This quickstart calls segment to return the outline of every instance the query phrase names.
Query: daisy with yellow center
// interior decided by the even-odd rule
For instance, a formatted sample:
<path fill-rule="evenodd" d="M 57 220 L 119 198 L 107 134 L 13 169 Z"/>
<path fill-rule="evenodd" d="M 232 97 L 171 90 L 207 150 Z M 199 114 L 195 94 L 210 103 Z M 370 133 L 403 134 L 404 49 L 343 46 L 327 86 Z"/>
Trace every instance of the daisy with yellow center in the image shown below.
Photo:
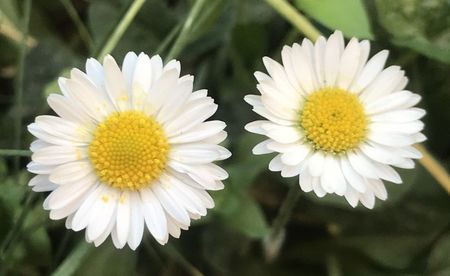
<path fill-rule="evenodd" d="M 282 51 L 282 65 L 267 57 L 263 61 L 268 73 L 256 72 L 255 76 L 259 83 L 257 87 L 261 95 L 249 95 L 244 98 L 252 106 L 254 111 L 266 119 L 246 124 L 247 131 L 267 136 L 266 140 L 256 145 L 253 154 L 277 153 L 268 166 L 271 171 L 281 171 L 282 177 L 291 177 L 299 175 L 299 183 L 302 190 L 306 192 L 314 191 L 317 196 L 322 197 L 333 193 L 345 197 L 351 206 L 356 207 L 359 201 L 368 208 L 374 208 L 375 197 L 385 201 L 387 194 L 383 180 L 395 183 L 401 183 L 401 177 L 391 166 L 408 169 L 415 167 L 412 159 L 420 158 L 422 154 L 412 146 L 427 139 L 421 132 L 424 126 L 420 120 L 425 114 L 425 110 L 414 107 L 420 100 L 420 96 L 405 89 L 408 80 L 399 66 L 384 67 L 388 54 L 385 49 L 369 59 L 370 43 L 366 40 L 360 42 L 353 37 L 346 47 L 341 32 L 337 31 L 327 40 L 322 36 L 314 44 L 306 38 L 301 45 L 285 46 Z"/>
<path fill-rule="evenodd" d="M 27 128 L 38 139 L 31 144 L 32 160 L 27 167 L 30 172 L 37 174 L 28 184 L 37 192 L 52 191 L 44 203 L 44 208 L 50 211 L 50 219 L 66 219 L 66 227 L 78 231 L 86 228 L 86 240 L 98 246 L 110 235 L 116 248 L 122 248 L 127 244 L 134 250 L 141 242 L 145 225 L 157 241 L 162 244 L 167 243 L 169 235 L 179 238 L 181 229 L 187 229 L 192 219 L 198 219 L 215 205 L 207 190 L 218 190 L 223 188 L 222 180 L 227 179 L 228 173 L 212 162 L 228 158 L 231 152 L 218 145 L 226 138 L 225 123 L 218 121 L 204 121 L 215 113 L 217 106 L 204 89 L 193 92 L 193 77 L 188 75 L 180 77 L 180 63 L 174 59 L 164 66 L 159 56 L 150 57 L 142 53 L 138 56 L 131 52 L 126 55 L 121 70 L 111 56 L 106 56 L 102 66 L 96 59 L 87 59 L 86 73 L 74 68 L 69 78 L 60 78 L 59 85 L 63 95 L 53 94 L 48 97 L 48 103 L 58 116 L 39 116 Z"/>

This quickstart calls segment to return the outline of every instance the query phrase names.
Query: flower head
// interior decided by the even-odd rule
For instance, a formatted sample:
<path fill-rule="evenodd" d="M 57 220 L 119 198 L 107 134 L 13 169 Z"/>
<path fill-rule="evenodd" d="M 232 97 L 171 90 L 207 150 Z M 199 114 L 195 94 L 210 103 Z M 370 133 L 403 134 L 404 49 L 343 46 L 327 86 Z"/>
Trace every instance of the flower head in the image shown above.
<path fill-rule="evenodd" d="M 271 171 L 281 171 L 282 177 L 291 177 L 299 175 L 299 183 L 302 190 L 306 192 L 314 191 L 317 196 L 322 197 L 329 193 L 344 196 L 353 208 L 360 202 L 368 208 L 373 208 L 376 197 L 385 201 L 387 194 L 383 180 L 395 183 L 402 183 L 401 177 L 391 166 L 410 169 L 414 167 L 413 159 L 421 158 L 421 153 L 412 146 L 427 139 L 421 132 L 424 126 L 420 120 L 425 114 L 425 110 L 414 107 L 420 100 L 420 96 L 404 89 L 408 81 L 399 66 L 384 67 L 389 51 L 383 50 L 368 60 L 370 43 L 366 40 L 360 42 L 354 37 L 345 47 L 342 32 L 337 31 L 327 40 L 321 36 L 315 44 L 306 38 L 301 45 L 285 46 L 282 51 L 282 65 L 266 56 L 263 61 L 269 75 L 256 71 L 255 76 L 259 83 L 257 87 L 262 96 L 249 95 L 244 98 L 252 106 L 254 111 L 266 119 L 246 124 L 247 131 L 267 136 L 268 139 L 256 145 L 253 154 L 277 153 L 268 166 Z"/>
<path fill-rule="evenodd" d="M 44 208 L 50 211 L 50 219 L 67 218 L 65 227 L 78 231 L 86 228 L 86 240 L 98 246 L 111 234 L 115 246 L 121 249 L 126 243 L 134 250 L 141 242 L 145 225 L 157 241 L 162 244 L 167 242 L 169 234 L 178 238 L 182 229 L 188 229 L 192 220 L 206 215 L 207 210 L 215 205 L 207 190 L 218 190 L 223 188 L 222 180 L 228 177 L 226 171 L 211 162 L 228 158 L 231 152 L 217 144 L 226 139 L 225 123 L 221 121 L 204 121 L 215 113 L 217 106 L 204 89 L 193 92 L 193 77 L 189 75 L 180 77 L 180 62 L 173 60 L 164 65 L 159 56 L 150 57 L 142 53 L 138 56 L 132 52 L 126 54 L 121 70 L 111 56 L 106 56 L 102 65 L 95 59 L 87 59 L 85 73 L 77 69 L 72 70 L 69 78 L 60 78 L 59 83 L 62 95 L 53 94 L 48 97 L 48 103 L 58 116 L 38 116 L 28 129 L 37 139 L 31 144 L 32 160 L 27 167 L 30 172 L 38 174 L 28 182 L 34 191 L 51 191 L 44 203 Z"/>

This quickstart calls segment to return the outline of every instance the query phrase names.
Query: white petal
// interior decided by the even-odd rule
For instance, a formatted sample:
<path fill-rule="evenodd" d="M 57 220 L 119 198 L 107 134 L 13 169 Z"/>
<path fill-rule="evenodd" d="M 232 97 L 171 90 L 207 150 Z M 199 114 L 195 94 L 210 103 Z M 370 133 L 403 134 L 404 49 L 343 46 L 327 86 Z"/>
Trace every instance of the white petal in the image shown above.
<path fill-rule="evenodd" d="M 365 143 L 360 146 L 361 151 L 371 159 L 380 163 L 393 165 L 401 163 L 404 161 L 404 158 L 400 156 L 394 151 L 393 151 L 388 148 L 372 143 Z"/>
<path fill-rule="evenodd" d="M 348 185 L 347 190 L 344 196 L 348 203 L 354 208 L 356 207 L 359 201 L 359 195 L 357 191 L 355 190 L 350 186 L 349 187 Z"/>
<path fill-rule="evenodd" d="M 410 108 L 406 109 L 398 110 L 386 112 L 379 114 L 371 116 L 370 119 L 375 122 L 392 122 L 392 123 L 396 122 L 401 123 L 405 122 L 409 122 L 420 119 L 421 118 L 426 114 L 425 110 L 418 108 Z"/>
<path fill-rule="evenodd" d="M 266 154 L 268 153 L 272 153 L 273 151 L 268 148 L 267 147 L 268 144 L 271 143 L 272 140 L 270 138 L 259 143 L 252 149 L 252 153 L 256 155 Z"/>
<path fill-rule="evenodd" d="M 142 189 L 140 192 L 142 203 L 141 207 L 143 211 L 144 216 L 147 227 L 156 240 L 164 240 L 168 234 L 166 216 L 161 205 L 160 201 L 162 201 L 157 194 L 154 194 L 151 189 Z"/>
<path fill-rule="evenodd" d="M 361 193 L 364 193 L 366 189 L 365 183 L 365 179 L 356 171 L 353 168 L 346 157 L 344 157 L 340 159 L 341 167 L 342 172 L 348 183 L 357 191 Z"/>
<path fill-rule="evenodd" d="M 125 56 L 122 65 L 122 72 L 124 76 L 126 84 L 128 91 L 132 91 L 132 87 L 133 77 L 135 71 L 137 59 L 137 57 L 136 53 L 129 51 Z"/>
<path fill-rule="evenodd" d="M 279 154 L 276 156 L 270 161 L 269 166 L 269 170 L 274 171 L 281 171 L 284 165 L 283 164 L 281 160 L 281 154 Z"/>
<path fill-rule="evenodd" d="M 131 212 L 130 219 L 130 226 L 128 240 L 128 244 L 132 250 L 136 249 L 142 240 L 144 228 L 144 215 L 142 211 L 142 206 L 141 208 L 142 203 L 139 194 L 136 192 L 131 192 L 130 195 Z"/>
<path fill-rule="evenodd" d="M 291 84 L 288 78 L 282 65 L 272 59 L 267 57 L 263 57 L 263 62 L 269 74 L 272 78 L 275 83 L 277 88 L 284 94 L 288 97 L 295 100 L 299 98 L 299 94 Z"/>
<path fill-rule="evenodd" d="M 161 110 L 158 112 L 156 117 L 159 122 L 163 123 L 167 121 L 182 115 L 183 108 L 185 107 L 189 97 L 191 95 L 193 87 L 193 80 L 194 80 L 193 76 L 185 76 L 180 79 L 179 80 L 178 84 L 174 87 L 172 91 L 168 92 L 166 97 L 162 104 Z"/>
<path fill-rule="evenodd" d="M 125 245 L 127 241 L 129 235 L 131 222 L 131 197 L 128 191 L 123 191 L 119 197 L 117 207 L 117 222 L 116 224 L 117 238 L 120 245 Z"/>
<path fill-rule="evenodd" d="M 292 59 L 292 48 L 288 46 L 284 46 L 281 52 L 282 59 L 283 65 L 285 69 L 286 75 L 290 82 L 293 88 L 300 91 L 301 89 L 300 83 L 296 75 L 294 68 L 294 63 Z M 255 75 L 258 81 L 259 81 L 265 78 L 263 77 L 261 78 L 256 74 L 261 72 L 256 72 Z"/>
<path fill-rule="evenodd" d="M 367 181 L 375 195 L 377 197 L 382 200 L 386 200 L 387 198 L 387 191 L 382 181 L 377 179 L 367 179 Z"/>
<path fill-rule="evenodd" d="M 190 225 L 190 220 L 189 216 L 187 212 L 176 200 L 176 199 L 170 197 L 169 195 L 162 186 L 164 184 L 160 183 L 154 183 L 156 184 L 151 187 L 155 195 L 159 200 L 165 211 L 177 221 L 185 225 Z"/>
<path fill-rule="evenodd" d="M 290 151 L 283 154 L 282 154 L 281 158 L 284 164 L 285 164 L 293 166 L 298 164 L 303 161 L 308 154 L 309 154 L 311 150 L 310 147 L 303 145 L 297 145 Z"/>
<path fill-rule="evenodd" d="M 374 80 L 374 81 L 365 88 L 362 92 L 360 96 L 360 100 L 365 103 L 368 103 L 386 95 L 392 93 L 402 79 L 404 75 L 404 71 L 400 70 L 400 66 L 390 66 L 382 71 Z"/>
<path fill-rule="evenodd" d="M 317 90 L 318 86 L 314 70 L 313 63 L 314 61 L 310 58 L 306 52 L 307 50 L 302 47 L 295 42 L 292 49 L 292 60 L 297 79 L 299 79 L 299 82 L 303 91 L 308 94 L 313 92 Z"/>
<path fill-rule="evenodd" d="M 66 87 L 70 98 L 74 101 L 93 119 L 97 121 L 101 121 L 110 114 L 114 110 L 110 101 L 102 91 L 88 80 L 82 80 L 81 76 L 77 79 L 74 78 L 70 79 L 59 79 L 60 87 Z"/>
<path fill-rule="evenodd" d="M 244 126 L 245 130 L 257 134 L 265 135 L 266 133 L 266 132 L 262 127 L 262 125 L 269 123 L 270 123 L 270 121 L 264 120 L 257 120 L 259 121 L 254 121 L 249 123 Z"/>
<path fill-rule="evenodd" d="M 375 168 L 378 176 L 382 179 L 398 184 L 402 183 L 401 177 L 400 176 L 393 168 L 388 165 L 379 163 L 377 162 L 373 162 L 373 164 L 372 164 Z"/>
<path fill-rule="evenodd" d="M 49 207 L 52 209 L 58 209 L 63 207 L 72 201 L 81 196 L 87 191 L 88 191 L 90 187 L 94 185 L 97 178 L 94 174 L 90 174 L 85 177 L 81 179 L 77 182 L 62 186 L 60 186 L 55 190 L 51 194 L 49 202 Z"/>
<path fill-rule="evenodd" d="M 65 146 L 50 146 L 41 149 L 34 152 L 32 156 L 32 160 L 38 163 L 49 165 L 54 165 L 63 164 L 68 162 L 77 161 L 83 159 L 87 157 L 87 148 L 81 148 Z"/>
<path fill-rule="evenodd" d="M 146 93 L 150 90 L 152 83 L 152 65 L 149 56 L 143 53 L 140 53 L 136 60 L 136 63 L 134 73 L 132 78 L 132 82 L 133 90 L 140 90 Z"/>
<path fill-rule="evenodd" d="M 83 125 L 85 125 L 87 129 L 93 129 L 92 119 L 86 114 L 82 108 L 80 108 L 76 102 L 72 101 L 66 97 L 58 94 L 51 94 L 47 99 L 49 106 L 61 117 L 69 121 Z"/>
<path fill-rule="evenodd" d="M 99 237 L 107 228 L 112 217 L 116 217 L 117 208 L 117 204 L 119 196 L 119 192 L 113 188 L 107 187 L 100 195 L 95 201 L 92 207 L 91 212 L 93 212 L 90 219 L 86 232 L 88 239 L 93 241 Z M 115 246 L 120 248 L 120 246 Z"/>
<path fill-rule="evenodd" d="M 369 115 L 386 112 L 391 110 L 398 109 L 404 109 L 409 108 L 415 105 L 419 102 L 421 98 L 420 96 L 409 91 L 398 91 L 393 93 L 377 99 L 374 101 L 368 103 L 365 107 L 367 114 Z"/>
<path fill-rule="evenodd" d="M 350 88 L 350 92 L 351 91 L 358 93 L 368 86 L 377 76 L 383 69 L 389 53 L 390 52 L 386 50 L 382 50 L 371 58 L 364 67 L 361 72 L 357 79 Z"/>
<path fill-rule="evenodd" d="M 341 53 L 341 44 L 343 44 L 343 37 L 341 31 L 337 31 L 330 36 L 327 42 L 325 47 L 324 70 L 325 80 L 325 84 L 332 87 L 335 86 L 339 70 L 340 65 Z"/>
<path fill-rule="evenodd" d="M 375 197 L 373 192 L 369 189 L 365 192 L 366 193 L 360 194 L 360 200 L 363 205 L 367 208 L 369 209 L 373 209 L 375 202 Z"/>
<path fill-rule="evenodd" d="M 314 177 L 320 177 L 324 169 L 324 160 L 325 158 L 322 152 L 318 151 L 317 151 L 308 159 L 307 164 L 310 174 Z"/>
<path fill-rule="evenodd" d="M 409 146 L 415 143 L 416 143 L 414 136 L 402 134 L 398 134 L 392 133 L 388 135 L 384 133 L 380 132 L 373 132 L 373 131 L 368 135 L 369 140 L 380 144 L 392 147 L 402 147 Z"/>
<path fill-rule="evenodd" d="M 266 135 L 270 138 L 278 142 L 283 143 L 291 143 L 295 142 L 299 140 L 303 137 L 298 128 L 294 127 L 282 126 L 274 124 L 265 124 L 261 126 L 266 132 Z"/>
<path fill-rule="evenodd" d="M 32 161 L 27 164 L 27 170 L 32 173 L 37 174 L 50 174 L 51 172 L 55 167 L 54 165 L 43 165 Z"/>
<path fill-rule="evenodd" d="M 417 121 L 412 121 L 405 123 L 399 123 L 379 122 L 375 122 L 370 124 L 369 127 L 371 131 L 378 132 L 384 132 L 387 136 L 391 133 L 408 134 L 414 134 L 419 132 L 423 130 L 424 128 L 424 123 L 420 121 L 416 120 Z"/>
<path fill-rule="evenodd" d="M 52 191 L 59 187 L 56 185 L 48 180 L 48 175 L 37 175 L 30 179 L 28 185 L 33 188 L 32 189 L 33 191 L 38 192 Z"/>
<path fill-rule="evenodd" d="M 207 98 L 198 100 L 197 102 L 186 105 L 186 111 L 182 113 L 179 117 L 167 123 L 164 128 L 168 136 L 175 136 L 183 133 L 189 130 L 203 122 L 210 117 L 215 113 L 217 109 L 217 105 L 213 103 L 213 101 Z"/>
<path fill-rule="evenodd" d="M 345 90 L 349 90 L 348 89 L 355 78 L 359 68 L 361 56 L 361 51 L 359 43 L 356 38 L 352 38 L 345 49 L 343 53 L 341 58 L 337 81 L 337 86 Z"/>
<path fill-rule="evenodd" d="M 144 106 L 144 110 L 147 114 L 152 115 L 159 110 L 167 95 L 173 88 L 176 84 L 178 82 L 179 72 L 174 69 L 166 71 L 162 74 L 160 78 L 158 78 L 152 86 L 148 93 Z"/>
<path fill-rule="evenodd" d="M 99 88 L 103 87 L 104 81 L 104 74 L 102 65 L 95 59 L 93 58 L 89 58 L 86 62 L 86 73 L 90 80 Z"/>
<path fill-rule="evenodd" d="M 116 217 L 112 216 L 111 216 L 107 226 L 101 235 L 98 236 L 93 242 L 94 242 L 94 246 L 98 247 L 99 246 L 107 239 L 110 234 L 112 235 L 113 229 L 114 231 L 114 226 L 116 226 Z M 123 248 L 124 244 L 117 244 L 120 245 L 115 247 L 119 249 Z"/>
<path fill-rule="evenodd" d="M 215 135 L 221 132 L 226 126 L 225 122 L 219 121 L 209 121 L 200 124 L 194 127 L 188 132 L 182 133 L 173 137 L 168 137 L 171 144 L 184 143 L 196 142 Z"/>
<path fill-rule="evenodd" d="M 349 162 L 354 170 L 359 174 L 364 177 L 371 178 L 378 178 L 378 176 L 374 167 L 373 166 L 371 161 L 364 156 L 361 152 L 357 151 L 353 152 L 349 152 L 347 156 L 349 161 Z"/>
<path fill-rule="evenodd" d="M 319 87 L 323 87 L 326 85 L 325 80 L 325 64 L 324 59 L 325 61 L 325 55 L 326 41 L 324 37 L 320 36 L 316 41 L 315 43 L 314 50 L 314 56 L 316 75 L 318 82 Z"/>
<path fill-rule="evenodd" d="M 107 186 L 97 183 L 94 188 L 96 189 L 91 190 L 88 196 L 77 211 L 74 216 L 71 222 L 71 228 L 75 231 L 79 231 L 85 228 L 89 224 L 91 216 L 93 215 L 92 208 L 97 199 L 101 196 L 106 187 Z"/>
<path fill-rule="evenodd" d="M 62 185 L 64 184 L 73 183 L 88 175 L 90 173 L 94 171 L 89 161 L 76 161 L 78 162 L 73 162 L 61 165 L 53 169 L 49 177 L 50 181 L 54 183 Z"/>
<path fill-rule="evenodd" d="M 227 149 L 223 147 L 218 145 L 204 144 L 183 144 L 177 145 L 172 147 L 170 151 L 170 159 L 189 164 L 203 164 L 212 162 L 218 160 L 223 160 L 228 158 L 232 155 Z"/>
<path fill-rule="evenodd" d="M 335 158 L 330 155 L 325 155 L 324 170 L 321 176 L 321 185 L 326 192 L 331 193 L 336 193 L 339 195 L 344 195 L 346 188 L 346 183 L 344 177 L 341 172 L 340 164 Z"/>
<path fill-rule="evenodd" d="M 118 111 L 122 111 L 130 109 L 130 96 L 127 89 L 126 85 L 126 81 L 119 67 L 113 57 L 108 54 L 104 59 L 103 63 L 105 75 L 105 87 L 109 97 L 111 101 Z"/>
<path fill-rule="evenodd" d="M 307 169 L 303 169 L 299 176 L 299 184 L 301 188 L 304 192 L 309 192 L 313 190 L 313 177 L 312 177 Z"/>

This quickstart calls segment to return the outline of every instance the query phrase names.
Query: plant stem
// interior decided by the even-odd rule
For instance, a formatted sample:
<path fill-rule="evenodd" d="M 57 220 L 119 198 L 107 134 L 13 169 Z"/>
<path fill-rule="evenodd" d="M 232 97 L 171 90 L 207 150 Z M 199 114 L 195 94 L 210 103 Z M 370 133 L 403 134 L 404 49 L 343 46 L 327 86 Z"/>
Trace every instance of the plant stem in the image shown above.
<path fill-rule="evenodd" d="M 307 18 L 298 12 L 299 11 L 295 8 L 285 0 L 265 0 L 267 3 L 294 26 L 307 37 L 313 41 L 315 41 L 321 34 Z"/>
<path fill-rule="evenodd" d="M 192 28 L 193 24 L 200 14 L 204 5 L 209 2 L 206 0 L 196 0 L 188 15 L 186 19 L 179 35 L 166 58 L 166 61 L 170 60 L 179 55 L 182 50 L 190 40 L 190 32 Z"/>
<path fill-rule="evenodd" d="M 20 236 L 23 225 L 30 209 L 31 203 L 37 194 L 29 190 L 28 190 L 24 204 L 19 217 L 3 241 L 0 248 L 0 275 L 6 274 L 8 267 L 6 264 L 6 262 L 9 258 L 11 252 L 12 252 L 13 248 L 12 244 L 14 243 L 16 239 Z"/>
<path fill-rule="evenodd" d="M 169 44 L 175 37 L 176 35 L 180 30 L 182 26 L 182 24 L 178 24 L 174 27 L 173 27 L 169 34 L 167 35 L 158 47 L 156 51 L 157 54 L 162 54 L 163 51 L 165 51 Z"/>
<path fill-rule="evenodd" d="M 136 15 L 139 11 L 146 0 L 134 0 L 129 7 L 126 12 L 109 37 L 103 47 L 98 54 L 97 57 L 99 59 L 103 58 L 105 55 L 110 53 L 115 47 L 133 20 Z"/>
<path fill-rule="evenodd" d="M 193 265 L 180 253 L 178 251 L 173 245 L 169 244 L 162 246 L 161 248 L 164 254 L 168 255 L 171 258 L 182 267 L 184 268 L 189 275 L 194 276 L 203 276 L 204 274 L 200 271 Z"/>
<path fill-rule="evenodd" d="M 91 51 L 93 46 L 93 42 L 88 30 L 82 21 L 80 17 L 72 3 L 71 0 L 61 0 L 61 2 L 70 17 L 78 30 L 79 34 L 85 45 L 88 50 Z"/>
<path fill-rule="evenodd" d="M 341 270 L 339 263 L 339 261 L 335 253 L 333 252 L 332 252 L 327 255 L 326 259 L 327 275 L 332 276 L 340 276 L 342 275 Z"/>
<path fill-rule="evenodd" d="M 58 267 L 51 275 L 54 276 L 58 276 L 71 275 L 75 273 L 78 268 L 83 262 L 93 248 L 93 245 L 88 243 L 83 240 L 78 243 L 78 244 L 72 251 Z"/>
<path fill-rule="evenodd" d="M 31 156 L 32 152 L 28 150 L 24 150 L 8 149 L 0 149 L 0 156 L 16 156 L 27 157 Z"/>
<path fill-rule="evenodd" d="M 422 144 L 419 144 L 415 146 L 423 155 L 423 156 L 419 161 L 424 168 L 429 172 L 446 191 L 450 194 L 450 176 L 443 166 L 436 160 L 433 156 Z"/>
<path fill-rule="evenodd" d="M 266 260 L 271 261 L 277 256 L 279 248 L 283 242 L 279 240 L 287 223 L 298 200 L 300 195 L 299 191 L 299 187 L 296 185 L 292 185 L 289 190 L 287 195 L 283 202 L 275 219 L 274 220 L 269 233 L 264 243 L 266 255 Z"/>
<path fill-rule="evenodd" d="M 29 23 L 31 11 L 31 7 L 32 3 L 31 0 L 26 0 L 24 4 L 23 11 L 22 32 L 23 34 L 19 52 L 18 65 L 18 72 L 15 84 L 15 99 L 14 136 L 14 148 L 19 149 L 21 145 L 22 137 L 22 123 L 23 101 L 23 87 L 24 77 L 25 63 L 25 59 L 27 52 L 27 42 L 29 31 Z M 19 169 L 20 159 L 17 155 L 14 159 L 14 171 L 17 173 Z"/>

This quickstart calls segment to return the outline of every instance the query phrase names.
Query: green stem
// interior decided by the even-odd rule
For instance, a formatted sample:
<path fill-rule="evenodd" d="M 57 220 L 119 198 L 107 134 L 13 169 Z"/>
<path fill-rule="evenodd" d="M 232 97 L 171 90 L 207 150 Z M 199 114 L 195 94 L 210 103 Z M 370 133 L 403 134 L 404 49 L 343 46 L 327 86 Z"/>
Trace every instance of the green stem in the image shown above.
<path fill-rule="evenodd" d="M 5 275 L 7 271 L 8 267 L 6 263 L 13 249 L 13 244 L 18 237 L 20 236 L 22 228 L 29 211 L 30 211 L 30 206 L 32 202 L 36 195 L 37 194 L 29 190 L 28 190 L 24 204 L 18 219 L 17 220 L 2 243 L 0 249 L 0 265 L 0 275 Z"/>
<path fill-rule="evenodd" d="M 115 47 L 133 20 L 136 15 L 139 11 L 146 0 L 134 0 L 131 4 L 127 10 L 125 14 L 115 28 L 102 48 L 97 56 L 98 59 L 102 59 L 105 55 L 110 53 Z"/>
<path fill-rule="evenodd" d="M 17 76 L 15 86 L 15 108 L 14 127 L 15 125 L 14 134 L 14 148 L 19 149 L 21 145 L 22 137 L 22 123 L 23 101 L 23 87 L 25 58 L 27 53 L 27 42 L 29 31 L 29 23 L 32 3 L 31 0 L 26 0 L 23 9 L 23 14 L 22 31 L 23 35 L 21 43 L 19 52 L 18 65 L 19 70 Z M 20 160 L 19 156 L 16 156 L 14 160 L 14 169 L 17 174 L 19 168 Z"/>
<path fill-rule="evenodd" d="M 93 42 L 88 30 L 82 21 L 77 11 L 70 0 L 61 0 L 62 5 L 63 5 L 76 27 L 79 33 L 79 34 L 85 45 L 88 50 L 91 51 L 93 46 Z"/>
<path fill-rule="evenodd" d="M 266 260 L 268 262 L 272 262 L 278 255 L 280 249 L 282 245 L 284 238 L 284 230 L 288 221 L 297 202 L 300 195 L 299 191 L 299 187 L 293 184 L 283 202 L 275 219 L 274 220 L 268 235 L 264 240 L 264 248 Z"/>
<path fill-rule="evenodd" d="M 193 265 L 180 253 L 178 251 L 173 245 L 169 244 L 166 245 L 162 247 L 161 247 L 163 252 L 171 258 L 182 267 L 184 268 L 189 275 L 194 276 L 203 276 L 204 274 L 200 271 Z"/>
<path fill-rule="evenodd" d="M 285 227 L 297 202 L 300 195 L 299 191 L 299 187 L 296 185 L 292 185 L 289 191 L 280 208 L 276 218 L 275 218 L 269 234 L 269 240 L 275 240 L 279 236 L 281 232 Z"/>
<path fill-rule="evenodd" d="M 326 262 L 327 274 L 330 276 L 340 276 L 342 275 L 338 259 L 335 253 L 334 252 L 327 254 Z"/>
<path fill-rule="evenodd" d="M 162 54 L 163 51 L 165 51 L 169 44 L 174 39 L 176 35 L 180 30 L 182 26 L 182 24 L 177 24 L 164 39 L 159 46 L 156 51 L 157 54 Z"/>
<path fill-rule="evenodd" d="M 307 37 L 313 41 L 315 41 L 321 34 L 307 18 L 298 12 L 299 11 L 295 8 L 285 0 L 265 0 L 267 3 L 294 26 Z"/>
<path fill-rule="evenodd" d="M 0 149 L 0 156 L 12 156 L 23 157 L 27 157 L 31 156 L 32 152 L 28 150 L 24 150 L 8 149 Z"/>
<path fill-rule="evenodd" d="M 76 247 L 72 251 L 58 267 L 51 275 L 54 276 L 58 276 L 73 275 L 81 264 L 85 261 L 90 252 L 90 251 L 94 249 L 93 245 L 90 244 L 84 241 L 80 241 Z"/>
<path fill-rule="evenodd" d="M 206 0 L 196 0 L 188 15 L 186 19 L 179 35 L 166 58 L 166 61 L 170 60 L 178 56 L 182 50 L 191 39 L 191 30 L 195 21 L 199 16 L 205 4 L 210 2 Z"/>

